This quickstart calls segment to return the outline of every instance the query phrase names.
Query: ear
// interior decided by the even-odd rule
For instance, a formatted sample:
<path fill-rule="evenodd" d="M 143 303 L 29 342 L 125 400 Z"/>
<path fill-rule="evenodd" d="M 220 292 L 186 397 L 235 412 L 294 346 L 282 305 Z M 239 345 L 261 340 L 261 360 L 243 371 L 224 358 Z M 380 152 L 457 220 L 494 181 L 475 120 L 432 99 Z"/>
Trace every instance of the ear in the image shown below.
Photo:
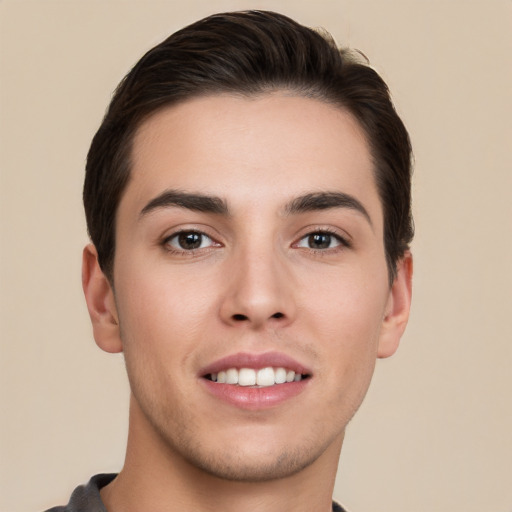
<path fill-rule="evenodd" d="M 406 327 L 408 321 L 411 302 L 412 290 L 413 261 L 411 252 L 407 251 L 397 265 L 397 274 L 390 290 L 387 304 L 380 335 L 378 350 L 377 354 L 379 358 L 385 358 L 394 354 L 398 347 L 400 339 Z"/>
<path fill-rule="evenodd" d="M 83 249 L 82 272 L 82 284 L 88 309 L 92 324 L 94 337 L 98 346 L 106 352 L 115 353 L 121 352 L 122 348 L 117 311 L 112 286 L 100 267 L 96 249 L 93 244 L 89 244 Z"/>

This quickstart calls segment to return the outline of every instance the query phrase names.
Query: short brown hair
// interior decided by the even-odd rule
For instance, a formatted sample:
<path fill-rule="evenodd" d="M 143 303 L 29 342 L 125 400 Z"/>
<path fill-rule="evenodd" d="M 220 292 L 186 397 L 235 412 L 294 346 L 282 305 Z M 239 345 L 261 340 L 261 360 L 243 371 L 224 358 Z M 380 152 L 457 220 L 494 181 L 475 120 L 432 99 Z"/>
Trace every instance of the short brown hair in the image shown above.
<path fill-rule="evenodd" d="M 99 263 L 104 273 L 112 281 L 115 246 L 115 225 L 117 209 L 123 192 L 130 178 L 132 141 L 137 128 L 151 114 L 164 107 L 199 96 L 229 92 L 246 95 L 254 95 L 281 89 L 286 89 L 302 96 L 315 98 L 338 106 L 351 113 L 365 131 L 374 162 L 376 182 L 384 212 L 384 242 L 390 282 L 394 279 L 397 261 L 403 256 L 413 237 L 411 206 L 411 146 L 407 131 L 392 104 L 388 88 L 382 79 L 357 52 L 338 48 L 329 34 L 313 30 L 277 13 L 260 11 L 246 11 L 212 15 L 175 33 L 146 53 L 119 84 L 101 125 L 93 139 L 88 155 L 83 197 L 89 234 L 98 252 Z"/>

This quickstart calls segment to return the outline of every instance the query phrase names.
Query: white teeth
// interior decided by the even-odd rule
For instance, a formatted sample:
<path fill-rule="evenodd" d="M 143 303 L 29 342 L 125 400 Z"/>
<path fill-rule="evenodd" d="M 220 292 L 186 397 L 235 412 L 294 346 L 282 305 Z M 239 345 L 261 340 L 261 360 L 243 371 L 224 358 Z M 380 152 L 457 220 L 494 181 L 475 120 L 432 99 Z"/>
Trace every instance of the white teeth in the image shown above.
<path fill-rule="evenodd" d="M 235 368 L 231 368 L 226 371 L 226 383 L 229 384 L 238 384 L 239 378 L 238 372 Z"/>
<path fill-rule="evenodd" d="M 256 380 L 257 385 L 262 386 L 271 386 L 275 384 L 275 376 L 273 368 L 269 367 L 258 370 Z"/>
<path fill-rule="evenodd" d="M 283 368 L 276 368 L 275 371 L 275 383 L 277 384 L 281 384 L 286 382 L 286 377 L 287 373 L 285 369 Z"/>
<path fill-rule="evenodd" d="M 241 386 L 251 386 L 256 384 L 256 370 L 247 368 L 243 368 L 239 370 L 238 380 L 238 384 Z"/>
<path fill-rule="evenodd" d="M 257 370 L 250 368 L 230 368 L 210 375 L 211 380 L 215 382 L 243 386 L 258 386 L 263 387 L 286 383 L 302 381 L 302 376 L 300 373 L 296 374 L 293 370 L 288 370 L 282 367 L 275 368 L 269 367 Z"/>

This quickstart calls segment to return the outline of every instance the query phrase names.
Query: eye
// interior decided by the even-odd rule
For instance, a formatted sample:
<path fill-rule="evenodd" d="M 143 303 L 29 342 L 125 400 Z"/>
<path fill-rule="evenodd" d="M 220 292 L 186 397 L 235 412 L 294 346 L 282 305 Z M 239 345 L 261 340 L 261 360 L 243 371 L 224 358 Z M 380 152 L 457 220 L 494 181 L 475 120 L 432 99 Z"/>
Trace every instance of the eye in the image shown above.
<path fill-rule="evenodd" d="M 194 231 L 182 231 L 169 237 L 165 241 L 165 245 L 173 250 L 184 251 L 191 251 L 215 246 L 216 244 L 211 238 L 202 232 Z"/>
<path fill-rule="evenodd" d="M 329 232 L 323 231 L 319 231 L 317 232 L 311 233 L 304 237 L 297 243 L 297 247 L 307 248 L 317 250 L 323 250 L 332 249 L 341 246 L 348 246 L 348 243 L 344 239 L 339 236 Z"/>

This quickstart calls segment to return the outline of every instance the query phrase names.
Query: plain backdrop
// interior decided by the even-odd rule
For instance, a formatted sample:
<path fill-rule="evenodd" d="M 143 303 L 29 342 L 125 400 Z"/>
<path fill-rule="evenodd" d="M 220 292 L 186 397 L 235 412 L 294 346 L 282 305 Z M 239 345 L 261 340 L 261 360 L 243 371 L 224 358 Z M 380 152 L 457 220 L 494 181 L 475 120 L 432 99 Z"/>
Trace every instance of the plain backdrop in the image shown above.
<path fill-rule="evenodd" d="M 298 0 L 78 1 L 0 1 L 1 330 L 0 389 L 0 512 L 36 511 L 67 502 L 72 489 L 95 473 L 117 471 L 122 466 L 126 439 L 128 392 L 122 356 L 104 354 L 94 344 L 80 285 L 81 250 L 87 239 L 81 203 L 81 189 L 86 151 L 116 84 L 145 51 L 182 26 L 217 11 L 251 8 L 278 10 L 310 26 L 322 26 L 332 32 L 339 44 L 360 48 L 389 84 L 398 110 L 410 131 L 415 151 L 414 206 L 417 234 L 413 247 L 416 273 L 412 317 L 398 354 L 379 363 L 368 397 L 348 429 L 334 496 L 353 512 L 512 512 L 512 162 L 511 155 L 512 81 L 512 1 L 508 0 L 331 0 Z"/>

